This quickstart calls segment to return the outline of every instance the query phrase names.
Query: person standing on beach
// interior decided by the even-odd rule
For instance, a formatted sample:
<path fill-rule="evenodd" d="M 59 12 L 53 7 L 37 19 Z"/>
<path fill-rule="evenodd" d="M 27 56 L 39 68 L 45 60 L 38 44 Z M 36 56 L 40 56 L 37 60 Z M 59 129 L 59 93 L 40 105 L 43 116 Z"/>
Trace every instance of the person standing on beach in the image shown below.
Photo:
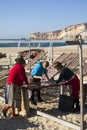
<path fill-rule="evenodd" d="M 71 85 L 72 87 L 72 96 L 74 97 L 72 109 L 74 113 L 75 112 L 80 111 L 79 101 L 79 97 L 80 85 L 80 81 L 76 74 L 75 74 L 68 68 L 64 66 L 59 62 L 56 62 L 54 65 L 54 66 L 60 73 L 60 75 L 57 81 L 55 82 L 59 84 L 60 82 L 61 84 L 66 86 L 67 85 Z M 74 107 L 76 103 L 76 108 L 74 108 Z M 64 81 L 66 82 L 61 82 Z"/>
<path fill-rule="evenodd" d="M 5 92 L 5 105 L 3 109 L 2 110 L 3 113 L 6 118 L 6 114 L 9 108 L 13 109 L 12 110 L 12 115 L 13 117 L 17 116 L 15 114 L 15 108 L 18 108 L 18 111 L 22 110 L 21 109 L 21 87 L 22 85 L 26 85 L 27 91 L 28 89 L 28 80 L 26 76 L 25 70 L 24 68 L 26 64 L 25 59 L 24 61 L 23 57 L 19 57 L 15 59 L 16 63 L 10 70 L 9 73 L 7 80 Z"/>
<path fill-rule="evenodd" d="M 38 102 L 42 102 L 44 100 L 41 99 L 40 90 L 41 80 L 43 80 L 42 74 L 43 75 L 44 73 L 49 81 L 49 78 L 47 74 L 47 67 L 49 66 L 49 62 L 48 61 L 44 61 L 42 62 L 38 62 L 34 68 L 32 69 L 31 74 L 31 75 L 33 79 L 33 83 L 34 81 L 37 85 L 39 82 L 39 84 L 38 88 L 34 88 L 32 89 L 31 102 L 32 104 L 37 105 L 37 102 L 36 104 L 34 97 L 36 91 L 37 93 Z"/>

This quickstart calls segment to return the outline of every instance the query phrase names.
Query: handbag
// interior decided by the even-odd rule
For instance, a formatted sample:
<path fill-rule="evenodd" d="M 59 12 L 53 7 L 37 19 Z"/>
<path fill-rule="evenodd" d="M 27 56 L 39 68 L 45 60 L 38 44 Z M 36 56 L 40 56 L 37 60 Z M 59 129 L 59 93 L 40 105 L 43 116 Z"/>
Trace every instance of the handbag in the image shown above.
<path fill-rule="evenodd" d="M 73 99 L 75 99 L 71 96 L 64 95 L 60 95 L 59 98 L 59 106 L 58 106 L 60 111 L 66 111 L 64 112 L 68 111 L 71 111 L 72 109 L 73 103 Z"/>

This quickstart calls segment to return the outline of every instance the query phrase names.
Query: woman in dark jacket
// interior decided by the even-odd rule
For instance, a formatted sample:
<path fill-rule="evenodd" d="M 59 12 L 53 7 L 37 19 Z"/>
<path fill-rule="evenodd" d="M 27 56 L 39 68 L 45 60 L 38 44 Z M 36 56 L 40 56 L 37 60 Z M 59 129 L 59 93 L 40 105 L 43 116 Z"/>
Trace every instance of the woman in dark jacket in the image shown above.
<path fill-rule="evenodd" d="M 73 111 L 80 111 L 79 101 L 79 97 L 80 85 L 80 81 L 76 74 L 75 74 L 68 68 L 64 66 L 59 62 L 56 62 L 54 65 L 54 66 L 60 73 L 60 75 L 57 81 L 55 82 L 59 84 L 60 82 L 64 81 L 66 82 L 61 83 L 66 86 L 67 85 L 71 85 L 72 87 L 72 96 L 74 97 L 73 106 L 72 105 Z M 74 108 L 74 107 L 76 103 L 76 108 Z"/>

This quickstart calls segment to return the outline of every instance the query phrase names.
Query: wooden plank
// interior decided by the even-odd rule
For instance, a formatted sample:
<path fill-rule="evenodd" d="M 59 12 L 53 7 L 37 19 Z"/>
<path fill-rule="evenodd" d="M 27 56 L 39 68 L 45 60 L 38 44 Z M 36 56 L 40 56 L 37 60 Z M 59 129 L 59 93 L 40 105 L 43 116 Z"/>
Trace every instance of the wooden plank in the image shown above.
<path fill-rule="evenodd" d="M 57 122 L 66 126 L 72 128 L 76 130 L 80 130 L 80 126 L 78 126 L 74 124 L 63 120 L 50 115 L 40 111 L 37 111 L 37 115 L 41 116 L 53 121 Z"/>

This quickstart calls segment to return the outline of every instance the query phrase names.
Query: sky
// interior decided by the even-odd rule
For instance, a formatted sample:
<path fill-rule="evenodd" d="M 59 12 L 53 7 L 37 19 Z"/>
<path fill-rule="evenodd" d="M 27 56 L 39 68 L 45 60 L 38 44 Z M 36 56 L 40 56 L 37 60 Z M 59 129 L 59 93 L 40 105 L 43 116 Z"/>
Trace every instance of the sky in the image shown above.
<path fill-rule="evenodd" d="M 29 38 L 29 34 L 32 33 L 41 32 L 49 32 L 59 30 L 69 26 L 72 25 L 83 23 L 87 22 L 87 0 L 0 0 L 0 39 L 4 39 L 25 38 Z"/>

